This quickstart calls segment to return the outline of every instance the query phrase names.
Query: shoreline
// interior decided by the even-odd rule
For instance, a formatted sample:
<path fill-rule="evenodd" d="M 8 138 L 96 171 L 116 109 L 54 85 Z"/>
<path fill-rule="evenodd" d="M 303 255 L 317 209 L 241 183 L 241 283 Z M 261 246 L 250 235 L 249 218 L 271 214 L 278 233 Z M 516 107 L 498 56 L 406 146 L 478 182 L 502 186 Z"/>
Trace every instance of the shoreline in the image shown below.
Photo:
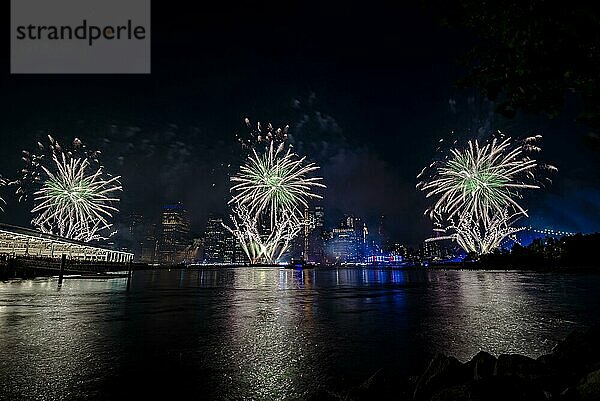
<path fill-rule="evenodd" d="M 573 267 L 565 266 L 561 267 L 551 266 L 546 268 L 532 267 L 527 268 L 521 267 L 507 267 L 503 268 L 495 266 L 487 268 L 473 265 L 449 265 L 445 264 L 433 265 L 426 267 L 413 265 L 407 266 L 349 265 L 340 266 L 332 265 L 315 266 L 300 268 L 294 268 L 284 265 L 275 265 L 271 266 L 259 265 L 185 265 L 153 266 L 145 264 L 135 263 L 132 271 L 188 270 L 188 271 L 250 268 L 261 269 L 285 269 L 293 271 L 340 270 L 362 270 L 385 271 L 420 272 L 435 271 L 458 271 L 510 273 L 544 273 L 567 274 L 600 274 L 600 266 L 583 266 Z M 0 281 L 5 281 L 11 279 L 28 279 L 58 276 L 60 270 L 53 266 L 47 266 L 37 263 L 33 265 L 0 265 Z M 116 265 L 110 266 L 100 265 L 96 266 L 80 264 L 66 269 L 64 274 L 85 276 L 92 278 L 103 276 L 113 277 L 109 273 L 127 273 L 128 265 Z"/>
<path fill-rule="evenodd" d="M 533 400 L 600 400 L 600 325 L 583 330 L 575 330 L 555 346 L 551 352 L 534 359 L 520 354 L 502 354 L 497 357 L 485 351 L 480 351 L 469 360 L 463 363 L 453 357 L 438 353 L 432 358 L 424 371 L 416 376 L 401 376 L 390 369 L 382 368 L 376 371 L 359 385 L 338 393 L 325 388 L 319 388 L 315 393 L 308 397 L 308 401 L 390 401 L 394 400 L 407 401 L 442 401 Z"/>

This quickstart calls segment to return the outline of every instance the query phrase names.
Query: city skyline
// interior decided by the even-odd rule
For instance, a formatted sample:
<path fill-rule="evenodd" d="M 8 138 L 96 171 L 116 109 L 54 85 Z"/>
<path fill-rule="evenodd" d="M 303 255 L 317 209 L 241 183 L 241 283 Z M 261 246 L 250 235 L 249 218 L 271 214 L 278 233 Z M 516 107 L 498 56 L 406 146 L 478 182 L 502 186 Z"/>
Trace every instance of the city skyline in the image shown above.
<path fill-rule="evenodd" d="M 424 263 L 455 263 L 464 259 L 467 254 L 455 241 L 448 239 L 442 241 L 436 240 L 435 235 L 416 244 L 407 244 L 389 235 L 386 228 L 386 218 L 382 214 L 376 224 L 370 225 L 354 213 L 347 213 L 331 226 L 325 223 L 325 211 L 322 206 L 314 205 L 303 210 L 303 228 L 279 261 L 283 263 L 298 260 L 313 264 L 326 265 L 355 264 L 409 266 L 420 265 Z M 135 261 L 155 265 L 196 264 L 219 265 L 246 265 L 250 262 L 241 244 L 227 227 L 227 216 L 212 214 L 206 220 L 201 231 L 190 230 L 185 204 L 176 202 L 162 205 L 161 215 L 153 218 L 136 213 L 129 214 L 127 233 L 112 238 L 111 246 L 116 249 L 133 253 Z M 506 251 L 511 249 L 514 245 L 529 246 L 537 241 L 547 242 L 575 235 L 578 233 L 528 226 L 519 227 L 516 235 L 502 241 L 500 248 Z"/>

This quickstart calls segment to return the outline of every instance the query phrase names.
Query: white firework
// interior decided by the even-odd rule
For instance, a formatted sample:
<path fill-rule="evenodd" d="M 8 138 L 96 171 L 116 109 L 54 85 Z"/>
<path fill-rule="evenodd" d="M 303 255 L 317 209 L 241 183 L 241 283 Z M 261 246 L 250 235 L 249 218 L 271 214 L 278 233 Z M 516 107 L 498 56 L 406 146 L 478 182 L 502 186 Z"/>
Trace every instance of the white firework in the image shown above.
<path fill-rule="evenodd" d="M 289 214 L 285 216 L 282 214 L 277 215 L 275 223 L 272 227 L 264 227 L 254 214 L 250 213 L 247 207 L 243 205 L 236 205 L 233 210 L 233 214 L 231 218 L 235 227 L 231 228 L 227 227 L 232 233 L 236 237 L 249 260 L 252 264 L 265 263 L 276 263 L 283 255 L 290 245 L 292 241 L 301 231 L 303 224 L 298 215 L 299 214 Z"/>
<path fill-rule="evenodd" d="M 500 246 L 503 240 L 517 231 L 512 225 L 520 216 L 527 216 L 527 210 L 520 204 L 523 190 L 541 188 L 536 173 L 541 170 L 556 170 L 555 167 L 541 164 L 529 155 L 533 152 L 539 152 L 540 148 L 534 143 L 542 137 L 538 135 L 515 143 L 510 137 L 500 140 L 494 137 L 491 142 L 482 145 L 477 141 L 470 141 L 465 149 L 452 148 L 446 157 L 429 165 L 417 176 L 422 180 L 416 187 L 425 192 L 427 197 L 436 199 L 435 203 L 426 212 L 437 226 L 437 231 L 452 232 L 450 237 L 468 252 L 487 253 Z"/>
<path fill-rule="evenodd" d="M 472 214 L 468 214 L 443 220 L 439 216 L 434 218 L 435 231 L 442 234 L 442 236 L 431 238 L 427 241 L 435 241 L 447 239 L 455 240 L 459 246 L 469 253 L 474 253 L 478 255 L 489 253 L 498 248 L 508 239 L 517 242 L 517 238 L 513 235 L 525 228 L 521 227 L 513 227 L 514 222 L 520 218 L 522 214 L 510 214 L 506 208 L 501 212 L 497 212 L 493 213 L 489 220 L 485 223 L 480 219 L 475 219 Z"/>
<path fill-rule="evenodd" d="M 276 146 L 271 141 L 266 151 L 260 155 L 253 148 L 253 153 L 249 156 L 246 164 L 241 167 L 239 174 L 230 179 L 236 184 L 230 190 L 235 193 L 229 203 L 248 206 L 249 213 L 257 215 L 266 210 L 274 217 L 279 211 L 297 208 L 301 206 L 308 207 L 309 199 L 320 199 L 321 196 L 310 192 L 315 188 L 325 186 L 320 182 L 323 178 L 317 177 L 308 178 L 308 174 L 319 169 L 314 163 L 304 164 L 305 157 L 299 158 L 288 148 L 285 152 L 283 144 Z"/>
<path fill-rule="evenodd" d="M 53 169 L 42 166 L 43 173 L 41 188 L 34 193 L 35 207 L 31 210 L 36 216 L 32 221 L 33 225 L 37 227 L 43 232 L 49 233 L 76 240 L 87 242 L 106 238 L 104 234 L 113 226 L 109 220 L 118 209 L 113 205 L 120 200 L 115 195 L 122 190 L 119 180 L 119 176 L 106 178 L 101 168 L 93 169 L 87 158 L 71 158 L 62 153 L 52 155 Z"/>
<path fill-rule="evenodd" d="M 252 263 L 277 263 L 289 248 L 291 242 L 299 233 L 302 228 L 302 210 L 308 206 L 311 199 L 321 199 L 321 196 L 312 191 L 326 186 L 322 184 L 322 178 L 308 176 L 320 168 L 313 163 L 305 163 L 305 157 L 300 158 L 282 143 L 275 145 L 276 139 L 282 133 L 286 134 L 287 130 L 273 129 L 270 123 L 267 133 L 276 132 L 276 136 L 268 135 L 264 140 L 269 143 L 264 151 L 260 153 L 253 149 L 246 162 L 231 180 L 234 184 L 231 190 L 233 194 L 229 203 L 232 207 L 233 214 L 231 218 L 234 225 L 230 230 L 240 242 L 246 254 Z M 263 140 L 259 134 L 259 142 Z"/>
<path fill-rule="evenodd" d="M 0 196 L 0 212 L 4 212 L 3 204 L 4 205 L 6 205 L 6 202 L 2 196 Z M 8 182 L 1 176 L 0 177 L 0 187 L 4 187 Z"/>
<path fill-rule="evenodd" d="M 495 137 L 492 142 L 481 146 L 477 140 L 469 141 L 467 149 L 452 149 L 448 157 L 431 165 L 434 171 L 433 176 L 419 184 L 419 188 L 426 193 L 427 197 L 437 197 L 437 201 L 431 209 L 444 213 L 451 217 L 463 213 L 472 214 L 477 218 L 490 219 L 490 213 L 499 212 L 508 207 L 526 215 L 526 210 L 518 203 L 523 189 L 536 189 L 540 187 L 535 181 L 534 171 L 538 163 L 526 154 L 533 149 L 530 143 L 536 137 L 530 137 L 523 143 L 513 143 L 509 137 L 499 142 Z"/>

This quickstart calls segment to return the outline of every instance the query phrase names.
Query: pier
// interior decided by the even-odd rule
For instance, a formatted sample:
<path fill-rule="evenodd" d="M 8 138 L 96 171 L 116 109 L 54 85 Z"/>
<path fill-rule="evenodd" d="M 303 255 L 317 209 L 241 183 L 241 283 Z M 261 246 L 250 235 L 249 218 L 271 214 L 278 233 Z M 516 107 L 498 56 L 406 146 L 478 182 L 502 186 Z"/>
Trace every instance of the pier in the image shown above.
<path fill-rule="evenodd" d="M 40 274 L 57 274 L 61 269 L 61 261 L 64 255 L 66 260 L 64 270 L 68 273 L 100 273 L 112 271 L 127 270 L 126 265 L 133 261 L 133 253 L 115 250 L 92 245 L 88 243 L 72 240 L 26 228 L 4 224 L 0 224 L 0 265 L 4 276 L 34 276 Z"/>

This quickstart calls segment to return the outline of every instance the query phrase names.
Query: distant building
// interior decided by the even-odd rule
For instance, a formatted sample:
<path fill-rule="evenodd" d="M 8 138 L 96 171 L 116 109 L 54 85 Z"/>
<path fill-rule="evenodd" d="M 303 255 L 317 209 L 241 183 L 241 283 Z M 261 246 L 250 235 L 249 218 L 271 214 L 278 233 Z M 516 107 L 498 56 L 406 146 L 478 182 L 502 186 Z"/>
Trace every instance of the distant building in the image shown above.
<path fill-rule="evenodd" d="M 242 246 L 235 236 L 228 231 L 226 231 L 225 242 L 224 260 L 223 261 L 224 263 L 241 265 L 248 262 L 247 256 L 243 250 Z"/>
<path fill-rule="evenodd" d="M 146 224 L 144 237 L 142 241 L 141 248 L 140 261 L 146 263 L 152 264 L 159 263 L 158 256 L 158 247 L 159 229 L 157 224 L 151 224 L 147 225 Z"/>
<path fill-rule="evenodd" d="M 311 240 L 311 234 L 315 229 L 315 211 L 310 209 L 306 208 L 304 212 L 304 216 L 302 238 L 303 245 L 302 250 L 302 257 L 305 261 L 309 259 L 309 248 Z"/>
<path fill-rule="evenodd" d="M 359 261 L 359 246 L 360 242 L 356 235 L 354 228 L 334 228 L 332 231 L 332 237 L 328 244 L 328 254 L 329 252 L 331 262 L 336 263 L 354 263 Z"/>
<path fill-rule="evenodd" d="M 366 258 L 366 262 L 375 265 L 397 265 L 403 263 L 403 257 L 398 255 L 371 255 Z"/>
<path fill-rule="evenodd" d="M 144 217 L 139 213 L 130 213 L 128 220 L 128 238 L 129 248 L 134 255 L 134 261 L 141 261 L 142 257 L 142 251 L 145 234 Z"/>
<path fill-rule="evenodd" d="M 324 263 L 325 246 L 324 225 L 324 210 L 322 206 L 315 206 L 315 209 L 305 209 L 303 219 L 303 228 L 296 242 L 295 250 L 292 254 L 296 257 L 300 257 L 309 262 L 314 263 Z"/>
<path fill-rule="evenodd" d="M 366 224 L 359 218 L 349 214 L 344 216 L 338 227 L 331 230 L 331 238 L 327 243 L 327 258 L 329 262 L 336 263 L 355 263 L 364 261 L 368 240 L 368 230 Z"/>
<path fill-rule="evenodd" d="M 306 208 L 303 213 L 302 220 L 302 228 L 299 234 L 292 242 L 290 250 L 287 255 L 291 258 L 301 258 L 312 263 L 322 263 L 324 259 L 325 236 L 324 235 L 324 211 L 321 206 L 317 206 L 313 209 Z"/>
<path fill-rule="evenodd" d="M 212 216 L 208 218 L 202 242 L 203 248 L 203 255 L 201 259 L 203 263 L 228 264 L 243 264 L 247 262 L 247 258 L 240 243 L 237 239 L 223 224 L 223 218 Z"/>
<path fill-rule="evenodd" d="M 234 236 L 228 233 L 230 235 L 226 235 L 224 239 L 224 250 L 222 262 L 229 264 L 235 263 L 236 246 L 236 240 Z"/>
<path fill-rule="evenodd" d="M 190 224 L 188 214 L 182 203 L 165 204 L 162 211 L 161 236 L 159 245 L 160 259 L 163 264 L 181 263 L 189 257 L 188 253 L 191 240 L 190 235 Z"/>
<path fill-rule="evenodd" d="M 380 215 L 379 222 L 377 234 L 377 242 L 381 252 L 389 252 L 391 247 L 386 225 L 386 219 L 384 215 Z"/>
<path fill-rule="evenodd" d="M 407 256 L 407 249 L 405 245 L 398 243 L 394 243 L 391 247 L 390 253 L 393 255 L 403 256 Z"/>
<path fill-rule="evenodd" d="M 234 257 L 234 244 L 231 245 L 230 253 L 226 254 L 226 242 L 228 240 L 222 218 L 212 216 L 208 218 L 204 234 L 204 252 L 203 261 L 206 263 L 230 263 L 225 261 L 226 259 L 232 261 Z"/>
<path fill-rule="evenodd" d="M 419 255 L 421 260 L 436 261 L 447 261 L 454 258 L 456 253 L 454 248 L 456 247 L 453 242 L 449 240 L 437 240 L 427 240 L 422 243 L 419 250 Z"/>
<path fill-rule="evenodd" d="M 322 206 L 315 206 L 314 213 L 314 222 L 315 228 L 319 229 L 323 229 L 324 227 L 324 220 L 325 216 L 324 209 Z"/>

